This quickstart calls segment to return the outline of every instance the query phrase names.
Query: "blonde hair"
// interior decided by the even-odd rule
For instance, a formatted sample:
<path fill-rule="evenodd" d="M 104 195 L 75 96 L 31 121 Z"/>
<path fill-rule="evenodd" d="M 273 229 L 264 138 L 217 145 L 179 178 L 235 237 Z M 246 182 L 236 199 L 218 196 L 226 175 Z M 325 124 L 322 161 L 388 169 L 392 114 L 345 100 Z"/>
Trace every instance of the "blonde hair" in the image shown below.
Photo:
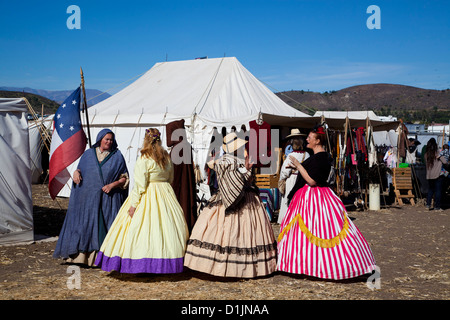
<path fill-rule="evenodd" d="M 146 134 L 145 134 L 143 146 L 141 150 L 141 155 L 153 159 L 161 168 L 165 168 L 170 161 L 170 157 L 168 153 L 161 145 L 160 132 L 155 128 L 146 129 Z"/>

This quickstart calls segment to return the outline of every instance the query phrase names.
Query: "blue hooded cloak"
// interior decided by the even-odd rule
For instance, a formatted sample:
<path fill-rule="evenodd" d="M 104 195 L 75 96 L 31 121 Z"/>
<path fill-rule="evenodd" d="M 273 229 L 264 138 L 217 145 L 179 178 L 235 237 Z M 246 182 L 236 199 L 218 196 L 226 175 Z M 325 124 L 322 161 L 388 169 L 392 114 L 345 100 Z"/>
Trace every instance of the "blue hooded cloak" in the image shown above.
<path fill-rule="evenodd" d="M 86 150 L 80 159 L 78 166 L 81 172 L 82 179 L 79 185 L 73 183 L 68 208 L 66 215 L 53 256 L 57 258 L 61 257 L 65 259 L 80 252 L 90 252 L 99 250 L 105 236 L 128 194 L 128 189 L 116 188 L 112 189 L 108 194 L 102 191 L 102 187 L 119 179 L 120 175 L 128 172 L 124 158 L 117 146 L 115 138 L 109 155 L 100 164 L 96 155 L 96 147 L 100 146 L 100 142 L 105 135 L 113 132 L 108 129 L 103 129 L 97 136 L 96 142 L 90 149 Z"/>

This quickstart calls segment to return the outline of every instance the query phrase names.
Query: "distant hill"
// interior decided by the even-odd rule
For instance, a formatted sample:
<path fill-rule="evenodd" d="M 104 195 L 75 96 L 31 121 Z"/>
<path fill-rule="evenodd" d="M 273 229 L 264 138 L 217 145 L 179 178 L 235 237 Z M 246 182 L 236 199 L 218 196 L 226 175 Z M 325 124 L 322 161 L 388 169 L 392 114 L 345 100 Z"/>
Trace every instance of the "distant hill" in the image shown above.
<path fill-rule="evenodd" d="M 44 114 L 48 115 L 49 114 L 54 114 L 58 108 L 60 104 L 54 101 L 36 94 L 24 92 L 8 91 L 0 91 L 0 98 L 18 98 L 25 97 L 33 108 L 36 113 L 41 114 L 42 112 L 42 105 L 44 105 Z"/>
<path fill-rule="evenodd" d="M 7 91 L 24 92 L 36 94 L 54 101 L 60 105 L 74 90 L 66 90 L 52 91 L 48 90 L 36 89 L 25 87 L 22 88 L 18 87 L 0 87 L 0 91 Z M 110 94 L 94 89 L 86 89 L 86 96 L 88 108 L 89 107 L 102 101 L 111 96 Z"/>
<path fill-rule="evenodd" d="M 448 123 L 450 118 L 450 89 L 440 90 L 425 89 L 409 86 L 390 84 L 370 84 L 350 87 L 337 91 L 333 91 L 321 93 L 299 90 L 286 91 L 277 93 L 280 98 L 288 104 L 299 110 L 311 115 L 316 111 L 345 111 L 372 110 L 378 115 L 386 116 L 391 115 L 396 116 L 406 122 L 419 121 L 423 123 Z"/>

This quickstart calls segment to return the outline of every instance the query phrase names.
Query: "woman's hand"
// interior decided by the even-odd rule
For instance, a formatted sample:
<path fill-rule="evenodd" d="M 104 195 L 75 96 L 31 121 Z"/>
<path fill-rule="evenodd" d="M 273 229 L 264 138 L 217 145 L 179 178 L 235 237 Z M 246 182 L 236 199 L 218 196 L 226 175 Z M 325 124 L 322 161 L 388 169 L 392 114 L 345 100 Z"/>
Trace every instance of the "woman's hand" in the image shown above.
<path fill-rule="evenodd" d="M 112 184 L 109 184 L 102 187 L 103 192 L 107 193 L 108 194 L 113 188 Z"/>
<path fill-rule="evenodd" d="M 292 168 L 298 170 L 299 170 L 300 165 L 301 165 L 299 161 L 293 156 L 289 155 L 289 158 L 290 162 L 287 166 L 287 167 Z"/>
<path fill-rule="evenodd" d="M 247 170 L 249 170 L 253 167 L 254 163 L 250 156 L 247 155 L 245 158 L 245 166 Z"/>
<path fill-rule="evenodd" d="M 128 213 L 130 216 L 132 218 L 135 212 L 135 210 L 136 208 L 132 206 L 131 206 L 128 211 Z"/>
<path fill-rule="evenodd" d="M 104 192 L 108 194 L 111 190 L 118 187 L 122 187 L 125 183 L 126 182 L 126 178 L 123 177 L 117 181 L 114 182 L 104 186 L 102 189 Z"/>
<path fill-rule="evenodd" d="M 79 184 L 80 183 L 82 179 L 81 172 L 78 168 L 73 174 L 73 181 L 75 184 Z"/>
<path fill-rule="evenodd" d="M 291 162 L 290 167 L 296 169 L 302 176 L 305 180 L 307 184 L 311 186 L 315 186 L 316 184 L 315 180 L 314 180 L 310 177 L 308 173 L 301 163 L 294 157 L 290 155 L 289 155 Z"/>

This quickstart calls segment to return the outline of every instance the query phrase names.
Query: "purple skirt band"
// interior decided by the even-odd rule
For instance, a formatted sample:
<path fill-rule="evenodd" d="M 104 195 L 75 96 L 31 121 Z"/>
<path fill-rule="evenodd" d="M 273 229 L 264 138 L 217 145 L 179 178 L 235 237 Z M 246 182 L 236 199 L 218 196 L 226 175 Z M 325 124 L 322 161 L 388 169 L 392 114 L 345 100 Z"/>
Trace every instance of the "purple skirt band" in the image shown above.
<path fill-rule="evenodd" d="M 98 252 L 95 264 L 105 271 L 117 271 L 121 273 L 156 273 L 160 274 L 173 273 L 181 273 L 184 269 L 184 257 L 180 258 L 166 259 L 160 258 L 124 259 L 118 256 L 112 257 L 106 257 L 102 251 Z"/>

